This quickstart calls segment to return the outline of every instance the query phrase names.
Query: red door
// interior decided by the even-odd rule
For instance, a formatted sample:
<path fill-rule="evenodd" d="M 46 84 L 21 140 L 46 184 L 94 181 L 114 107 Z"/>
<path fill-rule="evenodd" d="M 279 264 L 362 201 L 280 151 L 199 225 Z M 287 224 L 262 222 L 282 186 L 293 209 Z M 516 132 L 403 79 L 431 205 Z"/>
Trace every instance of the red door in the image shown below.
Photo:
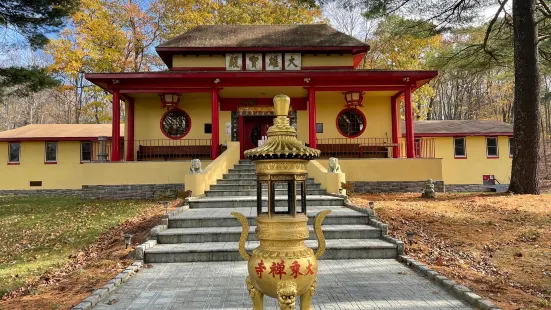
<path fill-rule="evenodd" d="M 245 116 L 243 120 L 243 140 L 244 150 L 248 150 L 254 148 L 258 146 L 258 140 L 261 140 L 263 136 L 267 136 L 267 132 L 268 128 L 272 125 L 274 117 L 270 116 Z"/>

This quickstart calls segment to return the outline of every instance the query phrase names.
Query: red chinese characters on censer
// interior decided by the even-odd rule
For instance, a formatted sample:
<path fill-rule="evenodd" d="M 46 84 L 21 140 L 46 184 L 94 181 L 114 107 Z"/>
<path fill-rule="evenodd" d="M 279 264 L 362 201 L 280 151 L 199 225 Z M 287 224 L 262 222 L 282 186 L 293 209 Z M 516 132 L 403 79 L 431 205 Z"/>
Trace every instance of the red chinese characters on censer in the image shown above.
<path fill-rule="evenodd" d="M 304 273 L 300 271 L 301 266 L 296 260 L 290 265 L 291 272 L 290 276 L 296 279 L 300 275 L 304 276 L 307 275 L 313 275 L 315 274 L 312 268 L 312 263 L 308 260 L 308 264 Z M 283 275 L 288 275 L 285 271 L 285 263 L 283 259 L 279 263 L 273 262 L 269 272 L 273 277 L 279 276 L 280 281 Z M 259 278 L 262 279 L 262 275 L 266 268 L 262 259 L 255 268 L 255 270 Z"/>

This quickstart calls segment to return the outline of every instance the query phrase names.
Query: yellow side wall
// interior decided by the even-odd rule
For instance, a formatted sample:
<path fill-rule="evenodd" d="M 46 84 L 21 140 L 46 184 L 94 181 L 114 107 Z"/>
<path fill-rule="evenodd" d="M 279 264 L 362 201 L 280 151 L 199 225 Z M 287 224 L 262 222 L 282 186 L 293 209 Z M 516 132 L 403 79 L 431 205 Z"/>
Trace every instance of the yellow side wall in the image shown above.
<path fill-rule="evenodd" d="M 177 55 L 173 57 L 173 67 L 185 68 L 186 67 L 211 67 L 209 68 L 216 67 L 225 67 L 226 64 L 224 55 Z"/>
<path fill-rule="evenodd" d="M 190 161 L 178 162 L 132 162 L 110 163 L 88 163 L 80 164 L 80 142 L 76 141 L 72 142 L 58 142 L 58 153 L 57 164 L 44 164 L 44 142 L 21 142 L 21 152 L 20 165 L 7 165 L 8 142 L 0 142 L 0 190 L 51 189 L 79 189 L 84 185 L 148 184 L 184 183 L 185 174 L 189 171 Z M 29 181 L 42 181 L 42 187 L 29 187 Z M 208 165 L 211 161 L 203 161 L 203 168 Z"/>
<path fill-rule="evenodd" d="M 339 159 L 339 164 L 342 170 L 346 175 L 346 181 L 422 181 L 431 178 L 434 180 L 443 180 L 442 163 L 442 159 L 398 159 Z M 328 167 L 328 160 L 317 160 L 326 168 Z"/>
<path fill-rule="evenodd" d="M 509 184 L 510 180 L 512 160 L 509 156 L 509 150 L 508 137 L 504 136 L 498 137 L 499 158 L 487 158 L 486 153 L 486 137 L 480 136 L 471 136 L 466 138 L 466 146 L 467 158 L 463 159 L 454 159 L 454 152 L 453 137 L 441 137 L 435 138 L 435 156 L 443 159 L 443 175 L 446 184 L 482 184 L 482 175 L 494 175 L 497 180 L 503 184 Z"/>
<path fill-rule="evenodd" d="M 341 55 L 333 54 L 330 55 L 322 54 L 315 55 L 311 54 L 302 54 L 302 66 L 304 67 L 313 66 L 311 67 L 318 66 L 353 66 L 353 59 L 352 54 L 345 54 Z"/>

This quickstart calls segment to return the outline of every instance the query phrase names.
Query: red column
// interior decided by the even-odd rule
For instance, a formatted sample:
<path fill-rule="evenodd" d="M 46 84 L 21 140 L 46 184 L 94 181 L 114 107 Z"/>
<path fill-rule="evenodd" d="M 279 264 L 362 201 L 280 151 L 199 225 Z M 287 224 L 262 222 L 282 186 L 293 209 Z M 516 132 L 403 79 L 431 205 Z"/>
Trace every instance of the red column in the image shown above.
<path fill-rule="evenodd" d="M 120 162 L 120 95 L 118 90 L 113 90 L 112 97 L 113 95 L 112 108 L 112 130 L 111 153 L 111 162 Z"/>
<path fill-rule="evenodd" d="M 126 114 L 127 114 L 127 120 L 126 124 L 127 128 L 126 147 L 126 161 L 134 161 L 134 100 L 130 98 L 128 102 Z"/>
<path fill-rule="evenodd" d="M 212 131 L 211 148 L 211 159 L 213 160 L 217 158 L 219 154 L 219 117 L 218 96 L 218 92 L 216 89 L 212 91 L 211 108 L 211 123 L 212 123 L 211 127 Z"/>
<path fill-rule="evenodd" d="M 308 108 L 309 116 L 309 145 L 312 149 L 317 147 L 316 132 L 316 113 L 315 94 L 315 90 L 312 86 L 309 90 Z"/>
<path fill-rule="evenodd" d="M 396 96 L 391 97 L 391 106 L 392 128 L 392 143 L 396 146 L 393 146 L 393 158 L 400 158 L 400 134 L 399 121 L 400 121 L 398 105 L 398 101 L 399 95 L 394 95 Z"/>
<path fill-rule="evenodd" d="M 415 158 L 414 149 L 414 134 L 413 115 L 411 97 L 411 86 L 407 86 L 405 90 L 405 113 L 406 135 L 406 152 L 407 158 Z"/>

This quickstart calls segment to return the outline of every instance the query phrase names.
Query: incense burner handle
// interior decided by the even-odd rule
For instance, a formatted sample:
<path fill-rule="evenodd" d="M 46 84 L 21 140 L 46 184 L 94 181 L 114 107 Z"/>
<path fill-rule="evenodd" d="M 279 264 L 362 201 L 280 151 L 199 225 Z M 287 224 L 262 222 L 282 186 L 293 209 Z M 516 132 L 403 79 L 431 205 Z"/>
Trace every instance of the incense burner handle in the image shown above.
<path fill-rule="evenodd" d="M 318 259 L 324 254 L 326 247 L 326 241 L 321 228 L 324 219 L 330 212 L 331 214 L 331 210 L 325 210 L 320 212 L 315 216 L 314 225 L 314 229 L 316 236 L 318 240 L 318 246 L 317 250 L 315 254 L 316 259 Z"/>
<path fill-rule="evenodd" d="M 241 223 L 242 227 L 242 230 L 241 235 L 239 241 L 239 252 L 242 257 L 245 261 L 249 260 L 250 256 L 245 249 L 245 243 L 246 243 L 249 231 L 249 226 L 247 218 L 242 213 L 236 212 L 232 212 L 231 215 L 237 218 L 237 220 Z"/>

